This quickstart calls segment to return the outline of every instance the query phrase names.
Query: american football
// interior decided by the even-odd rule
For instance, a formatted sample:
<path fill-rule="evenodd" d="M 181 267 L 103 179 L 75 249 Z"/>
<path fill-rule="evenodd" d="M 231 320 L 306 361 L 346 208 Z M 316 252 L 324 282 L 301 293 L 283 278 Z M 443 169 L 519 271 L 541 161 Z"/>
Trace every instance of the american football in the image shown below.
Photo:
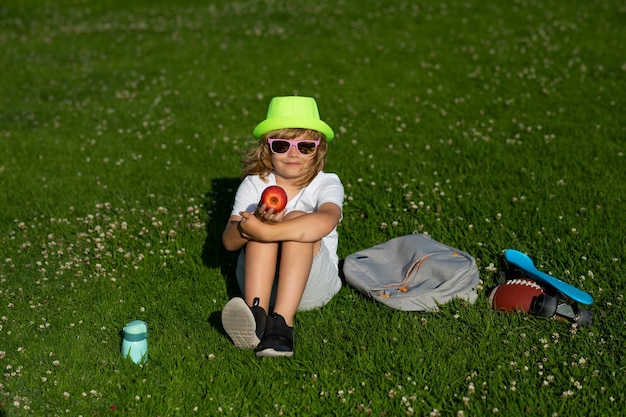
<path fill-rule="evenodd" d="M 545 293 L 542 287 L 534 281 L 528 278 L 519 278 L 517 279 L 509 280 L 495 287 L 489 294 L 489 302 L 492 308 L 503 311 L 519 311 L 527 313 L 532 312 L 533 301 Z"/>

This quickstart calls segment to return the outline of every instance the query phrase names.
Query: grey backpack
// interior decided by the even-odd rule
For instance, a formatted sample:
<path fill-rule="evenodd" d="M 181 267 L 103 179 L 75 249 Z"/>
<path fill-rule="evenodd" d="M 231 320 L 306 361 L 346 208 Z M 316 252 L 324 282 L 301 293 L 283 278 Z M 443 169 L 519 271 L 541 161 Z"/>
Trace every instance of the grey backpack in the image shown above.
<path fill-rule="evenodd" d="M 363 293 L 392 308 L 407 311 L 435 311 L 442 304 L 456 297 L 462 298 L 473 304 L 477 297 L 475 288 L 479 282 L 479 274 L 474 258 L 467 253 L 450 247 L 422 234 L 412 234 L 393 239 L 373 247 L 352 254 L 346 257 L 343 268 L 347 283 Z"/>

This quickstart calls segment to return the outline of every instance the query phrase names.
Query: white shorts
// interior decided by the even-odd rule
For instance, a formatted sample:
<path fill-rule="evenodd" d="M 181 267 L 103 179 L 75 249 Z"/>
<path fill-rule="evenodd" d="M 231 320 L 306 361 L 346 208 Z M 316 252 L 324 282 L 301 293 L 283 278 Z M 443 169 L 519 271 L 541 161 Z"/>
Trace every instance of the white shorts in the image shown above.
<path fill-rule="evenodd" d="M 338 265 L 332 261 L 329 250 L 322 242 L 319 252 L 315 255 L 309 276 L 298 310 L 309 310 L 321 307 L 330 301 L 335 294 L 341 289 L 341 282 L 338 272 Z M 244 250 L 241 250 L 238 258 L 236 274 L 239 286 L 242 293 L 244 292 L 244 283 L 245 257 Z M 270 305 L 274 305 L 277 289 L 277 280 L 275 280 L 270 301 Z"/>

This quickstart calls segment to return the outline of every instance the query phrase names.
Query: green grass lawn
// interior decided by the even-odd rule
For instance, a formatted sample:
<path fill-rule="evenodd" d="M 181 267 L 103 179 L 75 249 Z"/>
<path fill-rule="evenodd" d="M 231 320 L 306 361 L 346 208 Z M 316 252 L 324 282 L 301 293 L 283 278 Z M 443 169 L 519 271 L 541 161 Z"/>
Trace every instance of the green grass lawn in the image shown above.
<path fill-rule="evenodd" d="M 34 2 L 11 0 L 0 3 L 0 337 L 0 416 L 370 415 L 377 416 L 614 416 L 624 409 L 625 272 L 626 6 L 618 0 L 567 2 L 552 0 L 410 2 L 389 0 L 204 2 L 53 0 Z M 432 313 L 407 313 L 389 309 L 345 286 L 325 308 L 296 315 L 295 357 L 285 360 L 257 360 L 252 352 L 236 350 L 221 328 L 220 309 L 236 293 L 234 254 L 225 252 L 220 241 L 240 175 L 239 159 L 273 95 L 314 95 L 322 116 L 336 131 L 326 171 L 338 173 L 347 191 L 339 247 L 339 258 L 398 236 L 420 231 L 475 256 L 482 279 L 476 304 L 455 301 Z M 593 325 L 577 329 L 566 322 L 492 311 L 486 302 L 485 291 L 497 283 L 500 254 L 509 247 L 529 253 L 539 268 L 593 294 Z M 150 360 L 142 367 L 121 359 L 121 328 L 135 318 L 149 323 Z"/>

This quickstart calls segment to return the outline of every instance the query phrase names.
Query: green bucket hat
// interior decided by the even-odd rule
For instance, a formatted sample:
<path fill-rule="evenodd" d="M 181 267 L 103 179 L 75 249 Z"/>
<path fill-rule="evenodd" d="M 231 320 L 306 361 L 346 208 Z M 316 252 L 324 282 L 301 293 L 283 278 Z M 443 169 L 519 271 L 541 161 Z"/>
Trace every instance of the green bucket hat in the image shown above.
<path fill-rule="evenodd" d="M 321 132 L 329 143 L 334 137 L 334 133 L 330 126 L 320 119 L 318 108 L 315 99 L 311 97 L 293 96 L 287 96 L 283 97 L 275 97 L 270 101 L 266 119 L 257 125 L 253 132 L 254 137 L 258 138 L 271 131 L 286 128 L 300 128 L 309 129 Z"/>

